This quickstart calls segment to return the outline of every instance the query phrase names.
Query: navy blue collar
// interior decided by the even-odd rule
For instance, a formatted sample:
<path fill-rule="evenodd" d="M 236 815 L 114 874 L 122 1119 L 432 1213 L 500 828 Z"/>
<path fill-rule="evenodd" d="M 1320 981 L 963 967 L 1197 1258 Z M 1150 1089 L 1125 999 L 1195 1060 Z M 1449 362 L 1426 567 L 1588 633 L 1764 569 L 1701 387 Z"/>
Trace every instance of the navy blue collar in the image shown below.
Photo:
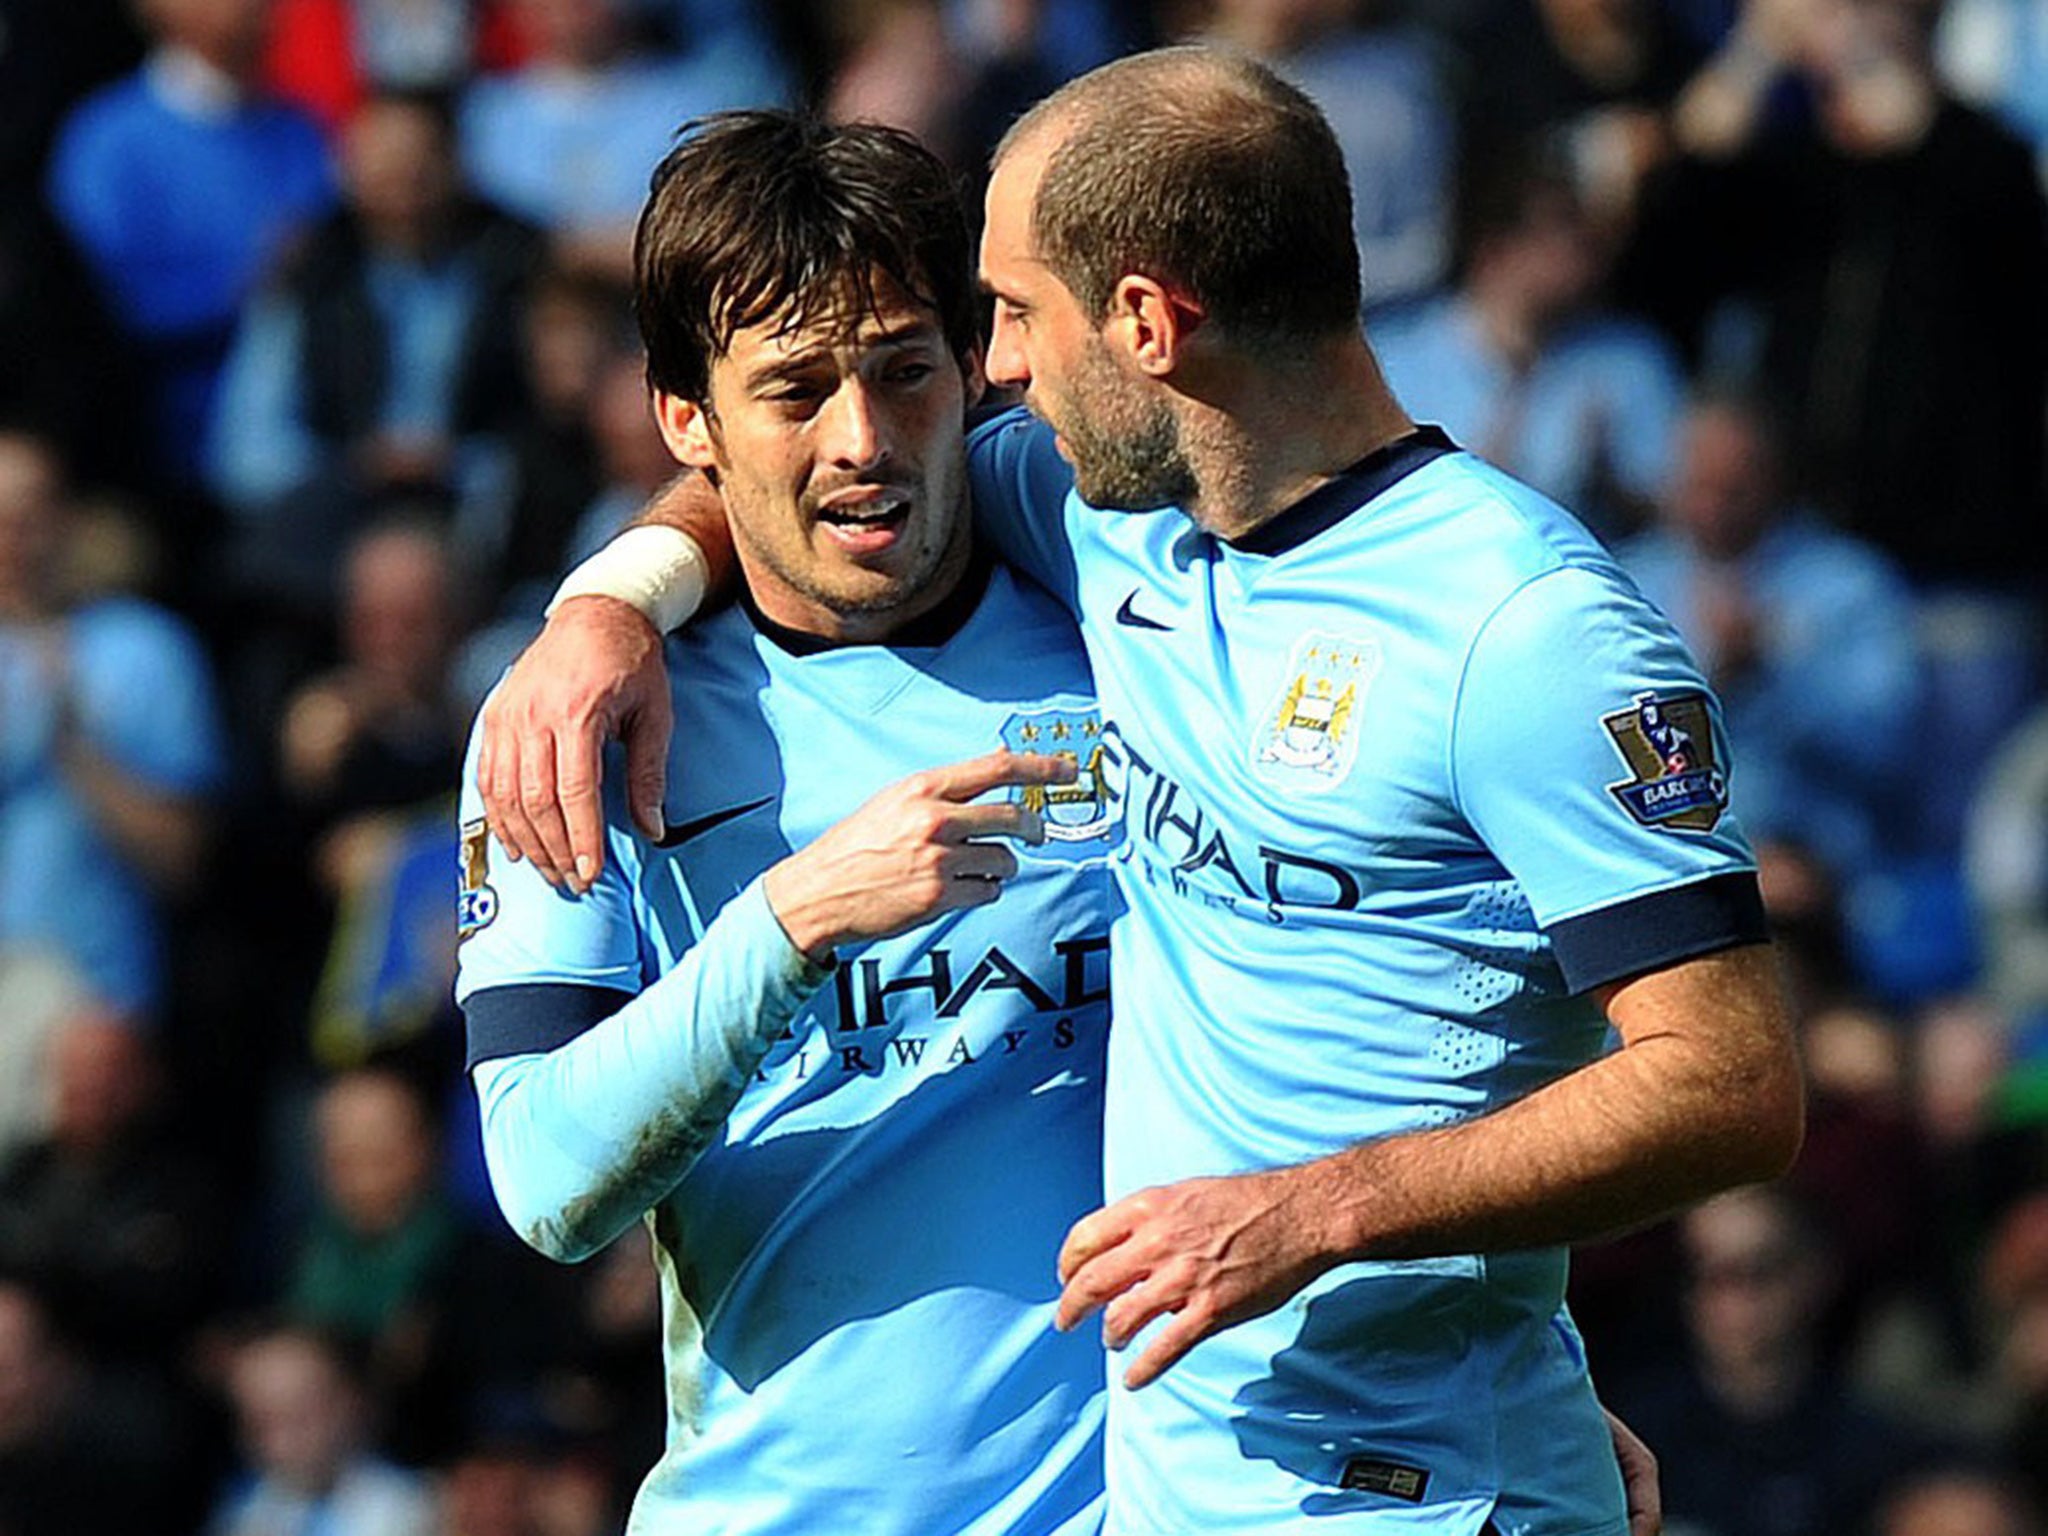
<path fill-rule="evenodd" d="M 1332 479 L 1238 539 L 1223 541 L 1239 552 L 1268 556 L 1283 554 L 1332 527 L 1416 471 L 1445 454 L 1457 451 L 1457 445 L 1439 426 L 1421 425 L 1376 449 L 1337 473 Z"/>

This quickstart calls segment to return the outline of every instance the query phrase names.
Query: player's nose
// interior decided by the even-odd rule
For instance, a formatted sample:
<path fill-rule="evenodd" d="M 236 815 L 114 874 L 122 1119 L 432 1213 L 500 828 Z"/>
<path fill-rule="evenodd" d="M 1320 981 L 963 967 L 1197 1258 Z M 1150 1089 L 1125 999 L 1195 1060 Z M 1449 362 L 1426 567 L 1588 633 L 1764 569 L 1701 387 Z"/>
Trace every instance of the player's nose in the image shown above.
<path fill-rule="evenodd" d="M 1015 321 L 1007 317 L 1003 305 L 997 304 L 995 308 L 990 341 L 985 363 L 985 371 L 990 384 L 999 387 L 1022 387 L 1029 384 L 1031 376 Z"/>

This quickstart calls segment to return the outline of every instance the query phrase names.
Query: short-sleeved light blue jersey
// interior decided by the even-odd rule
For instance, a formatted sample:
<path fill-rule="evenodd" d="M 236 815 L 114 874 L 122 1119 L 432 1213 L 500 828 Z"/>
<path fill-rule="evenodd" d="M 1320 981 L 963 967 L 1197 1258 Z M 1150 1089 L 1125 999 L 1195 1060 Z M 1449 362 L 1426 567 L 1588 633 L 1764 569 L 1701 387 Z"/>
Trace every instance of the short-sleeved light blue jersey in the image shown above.
<path fill-rule="evenodd" d="M 632 836 L 613 787 L 606 872 L 583 900 L 562 897 L 466 827 L 460 982 L 494 1183 L 513 1223 L 545 1251 L 576 1258 L 648 1211 L 664 1296 L 670 1418 L 666 1454 L 640 1490 L 629 1529 L 638 1536 L 854 1531 L 883 1536 L 1083 1536 L 1100 1526 L 1103 1369 L 1099 1340 L 1052 1329 L 1056 1253 L 1071 1223 L 1100 1204 L 1100 1110 L 1113 887 L 1105 868 L 1116 826 L 1093 786 L 1101 721 L 1071 620 L 1044 594 L 998 569 L 961 627 L 935 648 L 793 648 L 735 609 L 670 642 L 676 716 L 663 847 Z M 1075 753 L 1083 778 L 1043 808 L 1055 835 L 1041 848 L 1020 848 L 1021 871 L 996 902 L 842 954 L 829 976 L 796 954 L 761 893 L 760 874 L 905 775 L 1005 745 Z M 465 816 L 478 816 L 472 772 L 465 777 Z"/>
<path fill-rule="evenodd" d="M 1074 497 L 1045 431 L 1018 414 L 978 428 L 969 454 L 982 526 L 1008 554 L 1063 595 L 1081 621 L 1106 719 L 1105 785 L 1126 820 L 1116 867 L 1128 910 L 1115 932 L 1105 1192 L 1301 1163 L 1362 1141 L 1483 1115 L 1594 1059 L 1607 1033 L 1587 988 L 1763 935 L 1750 855 L 1728 815 L 1719 713 L 1677 640 L 1581 526 L 1551 503 L 1424 428 L 1363 461 L 1240 542 L 1214 539 L 1177 512 L 1101 513 Z M 1618 1473 L 1563 1297 L 1567 1257 L 1559 1250 L 1338 1267 L 1276 1313 L 1221 1331 L 1141 1392 L 1111 1392 L 1108 1464 L 1111 1532 L 1425 1531 L 1472 1536 L 1490 1519 L 1502 1536 L 1620 1536 L 1626 1526 Z"/>

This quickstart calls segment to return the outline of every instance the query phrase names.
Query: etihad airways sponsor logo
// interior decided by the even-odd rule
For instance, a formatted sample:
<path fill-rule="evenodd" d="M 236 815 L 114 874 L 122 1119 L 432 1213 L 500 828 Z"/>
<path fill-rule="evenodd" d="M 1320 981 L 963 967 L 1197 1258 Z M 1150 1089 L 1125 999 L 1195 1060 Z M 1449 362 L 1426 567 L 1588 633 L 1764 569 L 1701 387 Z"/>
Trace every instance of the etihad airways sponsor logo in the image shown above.
<path fill-rule="evenodd" d="M 1229 906 L 1250 903 L 1276 924 L 1286 920 L 1286 911 L 1350 911 L 1358 907 L 1362 894 L 1361 876 L 1340 864 L 1244 836 L 1228 834 L 1220 821 L 1177 781 L 1147 760 L 1112 721 L 1105 725 L 1098 775 L 1109 806 L 1122 811 L 1127 839 L 1142 856 L 1137 862 L 1141 877 L 1197 899 Z"/>

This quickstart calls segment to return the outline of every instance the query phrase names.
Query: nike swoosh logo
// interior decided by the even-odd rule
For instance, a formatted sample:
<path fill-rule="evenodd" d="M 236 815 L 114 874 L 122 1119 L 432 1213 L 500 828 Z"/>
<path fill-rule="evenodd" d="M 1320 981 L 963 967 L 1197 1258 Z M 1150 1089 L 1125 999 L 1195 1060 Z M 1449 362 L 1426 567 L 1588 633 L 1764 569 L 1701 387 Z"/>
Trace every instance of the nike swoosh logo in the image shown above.
<path fill-rule="evenodd" d="M 653 845 L 663 849 L 673 848 L 712 830 L 719 826 L 773 803 L 774 796 L 765 796 L 755 800 L 724 808 L 685 822 L 666 826 L 663 834 Z"/>
<path fill-rule="evenodd" d="M 1135 611 L 1133 603 L 1139 589 L 1134 589 L 1125 598 L 1115 614 L 1116 621 L 1124 626 L 1168 632 L 1172 626 Z"/>

